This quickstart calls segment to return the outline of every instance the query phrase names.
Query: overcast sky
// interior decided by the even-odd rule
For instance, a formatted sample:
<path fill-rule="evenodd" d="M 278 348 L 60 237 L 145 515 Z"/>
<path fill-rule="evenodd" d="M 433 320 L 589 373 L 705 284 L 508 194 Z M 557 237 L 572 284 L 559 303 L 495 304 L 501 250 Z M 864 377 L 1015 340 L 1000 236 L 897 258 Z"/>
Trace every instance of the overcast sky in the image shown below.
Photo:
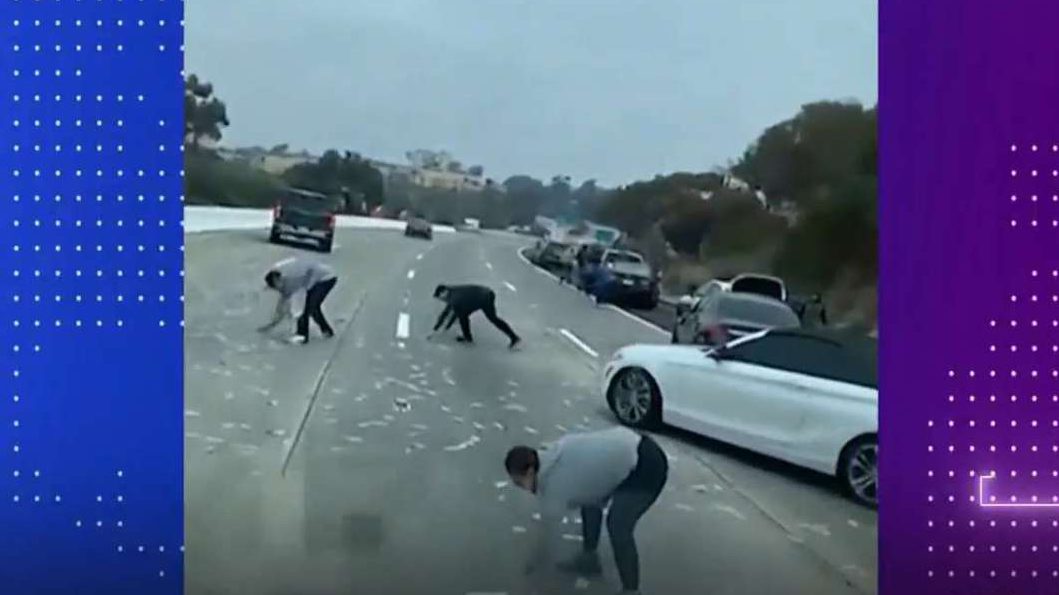
<path fill-rule="evenodd" d="M 401 162 L 406 149 L 447 149 L 467 165 L 482 164 L 488 176 L 501 180 L 518 172 L 548 179 L 555 173 L 615 185 L 674 171 L 704 171 L 737 157 L 767 126 L 792 116 L 803 103 L 824 99 L 855 99 L 872 106 L 877 100 L 877 9 L 872 0 L 186 0 L 186 69 L 213 83 L 219 97 L 227 103 L 232 124 L 222 141 L 229 146 L 290 144 L 295 150 L 351 149 L 369 157 Z"/>

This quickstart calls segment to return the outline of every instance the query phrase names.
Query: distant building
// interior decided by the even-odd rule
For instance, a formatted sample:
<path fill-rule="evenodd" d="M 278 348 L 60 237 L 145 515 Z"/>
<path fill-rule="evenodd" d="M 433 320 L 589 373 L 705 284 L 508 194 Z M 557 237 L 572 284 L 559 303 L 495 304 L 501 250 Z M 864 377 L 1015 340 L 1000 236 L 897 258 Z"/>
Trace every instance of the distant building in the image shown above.
<path fill-rule="evenodd" d="M 422 187 L 459 191 L 482 191 L 485 187 L 485 180 L 480 176 L 474 176 L 464 171 L 448 171 L 417 168 L 411 176 L 412 183 Z"/>
<path fill-rule="evenodd" d="M 317 157 L 307 154 L 275 154 L 267 153 L 255 157 L 250 161 L 251 165 L 270 174 L 277 175 L 281 175 L 295 166 L 316 161 Z"/>
<path fill-rule="evenodd" d="M 317 161 L 319 157 L 306 151 L 296 153 L 269 151 L 258 147 L 229 149 L 231 148 L 218 147 L 216 151 L 217 155 L 226 160 L 233 161 L 242 161 L 253 167 L 274 175 L 281 175 L 294 166 Z"/>
<path fill-rule="evenodd" d="M 423 150 L 409 151 L 406 155 L 409 161 L 408 165 L 395 164 L 371 159 L 370 164 L 381 172 L 385 182 L 389 183 L 398 178 L 404 178 L 410 183 L 423 188 L 477 192 L 487 188 L 488 182 L 479 170 L 473 174 L 463 169 L 448 153 Z"/>

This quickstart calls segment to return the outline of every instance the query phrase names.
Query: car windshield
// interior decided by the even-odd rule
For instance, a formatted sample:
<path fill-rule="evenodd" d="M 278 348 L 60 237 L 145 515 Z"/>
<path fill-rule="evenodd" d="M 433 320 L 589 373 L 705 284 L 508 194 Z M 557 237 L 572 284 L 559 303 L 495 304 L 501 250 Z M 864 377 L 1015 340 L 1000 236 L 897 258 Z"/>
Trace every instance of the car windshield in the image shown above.
<path fill-rule="evenodd" d="M 787 305 L 780 302 L 761 301 L 757 300 L 739 299 L 732 296 L 720 301 L 718 312 L 721 318 L 755 323 L 769 327 L 780 327 L 799 326 L 798 316 Z"/>
<path fill-rule="evenodd" d="M 606 255 L 605 261 L 609 264 L 641 264 L 644 262 L 642 257 L 638 254 L 626 252 L 611 252 Z"/>

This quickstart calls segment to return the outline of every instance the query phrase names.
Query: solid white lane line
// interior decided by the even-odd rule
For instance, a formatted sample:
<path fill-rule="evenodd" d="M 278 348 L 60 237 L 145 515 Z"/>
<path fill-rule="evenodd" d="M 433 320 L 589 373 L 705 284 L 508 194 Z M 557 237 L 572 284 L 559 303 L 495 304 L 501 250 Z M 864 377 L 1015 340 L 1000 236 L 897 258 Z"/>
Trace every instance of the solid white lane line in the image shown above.
<path fill-rule="evenodd" d="M 401 339 L 407 339 L 410 335 L 410 316 L 406 313 L 403 312 L 399 314 L 397 321 L 396 334 L 396 338 Z"/>
<path fill-rule="evenodd" d="M 415 275 L 415 271 L 413 268 L 411 271 L 410 269 L 407 275 L 407 278 L 410 280 L 414 279 Z"/>
<path fill-rule="evenodd" d="M 517 291 L 516 287 L 512 284 L 508 282 L 505 281 L 504 284 L 509 290 L 513 292 L 517 292 Z"/>
<path fill-rule="evenodd" d="M 543 269 L 536 266 L 526 258 L 522 251 L 525 249 L 519 249 L 515 252 L 521 260 L 535 271 L 540 274 L 544 275 L 556 281 L 560 281 L 559 277 L 558 277 Z"/>
<path fill-rule="evenodd" d="M 669 331 L 667 331 L 661 327 L 611 304 L 606 304 L 605 307 L 622 315 L 640 324 L 645 327 L 663 334 L 669 334 Z"/>
<path fill-rule="evenodd" d="M 560 328 L 559 332 L 576 346 L 589 355 L 594 358 L 598 358 L 598 353 L 574 334 L 565 328 Z"/>

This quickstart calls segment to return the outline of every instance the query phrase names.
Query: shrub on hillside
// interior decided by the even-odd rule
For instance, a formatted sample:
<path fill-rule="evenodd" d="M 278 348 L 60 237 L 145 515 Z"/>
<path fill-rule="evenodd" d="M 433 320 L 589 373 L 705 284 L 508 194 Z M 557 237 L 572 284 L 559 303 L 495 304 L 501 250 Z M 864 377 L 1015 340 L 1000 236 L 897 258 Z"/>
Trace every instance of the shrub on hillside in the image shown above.
<path fill-rule="evenodd" d="M 241 207 L 270 208 L 273 204 L 278 190 L 282 188 L 282 183 L 278 178 L 254 168 L 244 162 L 223 160 L 211 153 L 190 150 L 185 153 L 185 200 L 187 204 L 213 205 Z"/>
<path fill-rule="evenodd" d="M 855 196 L 853 197 L 819 202 L 805 211 L 797 224 L 786 236 L 776 256 L 774 268 L 778 274 L 804 285 L 822 288 L 832 287 L 842 276 L 853 275 L 858 282 L 874 283 L 877 276 L 877 249 L 878 233 L 876 215 L 876 204 L 872 197 Z"/>

